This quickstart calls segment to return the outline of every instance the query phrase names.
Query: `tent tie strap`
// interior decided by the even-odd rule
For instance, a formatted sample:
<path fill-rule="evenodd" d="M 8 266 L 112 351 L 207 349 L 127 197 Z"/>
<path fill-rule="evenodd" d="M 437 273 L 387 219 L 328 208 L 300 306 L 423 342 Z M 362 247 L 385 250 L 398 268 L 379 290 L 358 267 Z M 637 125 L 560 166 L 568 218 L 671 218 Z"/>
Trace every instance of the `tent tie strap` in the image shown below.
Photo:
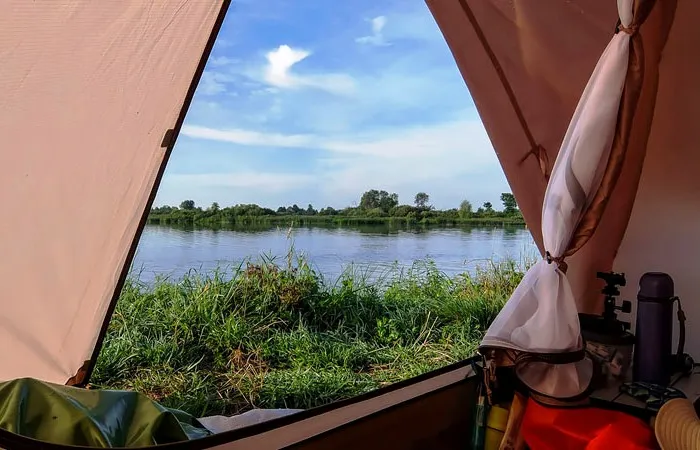
<path fill-rule="evenodd" d="M 539 362 L 557 365 L 575 363 L 583 360 L 586 356 L 586 344 L 584 339 L 581 349 L 561 352 L 533 352 L 522 350 L 516 350 L 508 348 L 487 346 L 479 347 L 479 352 L 483 357 L 485 366 L 485 370 L 498 367 L 512 367 L 527 363 L 535 362 Z"/>
<path fill-rule="evenodd" d="M 537 158 L 540 169 L 546 181 L 549 181 L 550 174 L 549 171 L 549 160 L 548 155 L 545 149 L 542 145 L 538 144 L 533 144 L 530 150 L 520 159 L 519 164 L 523 164 L 530 156 L 534 156 Z"/>
<path fill-rule="evenodd" d="M 626 27 L 619 22 L 617 28 L 618 31 L 621 31 L 631 36 L 637 34 L 638 30 L 638 25 L 633 23 L 630 27 Z"/>
<path fill-rule="evenodd" d="M 585 345 L 580 349 L 575 351 L 551 353 L 537 353 L 523 352 L 518 355 L 515 361 L 516 366 L 527 363 L 538 362 L 557 365 L 575 363 L 584 359 L 586 354 Z"/>
<path fill-rule="evenodd" d="M 545 251 L 545 260 L 546 260 L 548 264 L 556 263 L 559 269 L 562 273 L 566 273 L 568 268 L 568 266 L 566 262 L 565 261 L 565 256 L 563 256 L 553 257 L 549 251 Z"/>

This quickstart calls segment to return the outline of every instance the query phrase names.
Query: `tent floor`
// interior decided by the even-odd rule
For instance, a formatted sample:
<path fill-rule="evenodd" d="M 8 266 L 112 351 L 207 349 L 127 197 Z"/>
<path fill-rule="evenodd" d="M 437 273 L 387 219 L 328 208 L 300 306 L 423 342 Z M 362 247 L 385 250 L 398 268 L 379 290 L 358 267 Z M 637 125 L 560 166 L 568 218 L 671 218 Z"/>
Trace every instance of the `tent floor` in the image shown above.
<path fill-rule="evenodd" d="M 281 449 L 358 449 L 367 450 L 388 448 L 399 449 L 469 449 L 478 379 L 468 366 L 468 360 L 458 364 L 351 399 L 311 410 L 257 410 L 245 418 L 216 417 L 206 421 L 216 434 L 204 438 L 156 447 L 170 449 Z M 621 410 L 640 417 L 652 415 L 642 402 L 621 394 L 616 386 L 593 393 L 594 406 Z M 0 447 L 7 449 L 28 449 L 39 448 L 54 449 L 79 448 L 63 445 L 51 444 L 20 436 L 0 429 Z M 700 396 L 700 367 L 689 377 L 675 377 L 673 385 L 685 393 L 693 401 Z"/>
<path fill-rule="evenodd" d="M 469 441 L 473 419 L 474 405 L 476 401 L 476 378 L 472 377 L 448 387 L 391 407 L 304 441 L 288 448 L 309 450 L 314 449 L 355 450 L 360 448 L 364 450 L 389 448 L 396 449 L 460 449 L 470 448 Z"/>
<path fill-rule="evenodd" d="M 248 421 L 219 417 L 204 420 L 218 432 L 210 436 L 151 447 L 176 450 L 214 449 L 275 449 L 286 448 L 309 449 L 376 449 L 386 448 L 419 449 L 439 448 L 444 449 L 468 448 L 478 381 L 467 360 L 363 395 L 317 408 L 279 416 L 279 410 L 273 413 L 277 418 L 265 421 L 265 411 L 259 411 L 252 415 L 254 420 Z M 0 449 L 53 449 L 84 448 L 71 442 L 62 434 L 63 444 L 41 441 L 0 428 Z M 239 428 L 226 431 L 226 422 Z"/>

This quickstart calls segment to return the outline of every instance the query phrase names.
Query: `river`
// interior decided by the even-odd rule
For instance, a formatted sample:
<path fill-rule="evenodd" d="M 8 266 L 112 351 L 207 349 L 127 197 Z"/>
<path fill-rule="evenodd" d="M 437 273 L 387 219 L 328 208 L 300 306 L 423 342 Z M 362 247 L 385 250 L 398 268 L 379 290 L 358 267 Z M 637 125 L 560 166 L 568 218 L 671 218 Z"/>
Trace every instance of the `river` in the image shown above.
<path fill-rule="evenodd" d="M 515 259 L 520 262 L 535 257 L 538 252 L 529 232 L 524 227 L 394 228 L 379 226 L 365 226 L 349 228 L 327 227 L 303 227 L 292 230 L 276 227 L 221 230 L 201 229 L 187 229 L 148 225 L 143 233 L 132 268 L 132 277 L 149 284 L 157 275 L 178 279 L 190 270 L 208 272 L 217 268 L 229 270 L 248 260 L 256 261 L 271 257 L 282 263 L 293 244 L 296 253 L 305 255 L 315 269 L 327 280 L 334 280 L 346 269 L 358 270 L 370 278 L 394 266 L 408 267 L 416 260 L 432 259 L 440 270 L 450 275 L 473 271 L 479 265 L 492 260 Z"/>

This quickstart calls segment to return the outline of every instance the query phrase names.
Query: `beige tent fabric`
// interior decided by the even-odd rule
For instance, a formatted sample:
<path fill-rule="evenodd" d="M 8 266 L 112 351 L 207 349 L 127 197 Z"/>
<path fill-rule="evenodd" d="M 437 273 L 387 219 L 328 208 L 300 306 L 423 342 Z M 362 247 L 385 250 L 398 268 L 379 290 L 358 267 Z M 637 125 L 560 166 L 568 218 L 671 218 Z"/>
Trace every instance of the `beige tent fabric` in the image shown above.
<path fill-rule="evenodd" d="M 600 8 L 604 4 L 619 6 L 623 2 L 605 1 L 583 2 L 552 0 L 537 2 L 518 0 L 511 2 L 496 0 L 481 1 L 465 0 L 427 1 L 451 49 L 476 102 L 486 127 L 529 225 L 534 228 L 536 223 L 528 209 L 543 199 L 535 186 L 536 173 L 518 165 L 518 148 L 524 144 L 512 138 L 522 133 L 522 124 L 504 119 L 518 110 L 527 111 L 530 100 L 526 90 L 505 101 L 498 97 L 498 83 L 487 84 L 479 75 L 504 73 L 508 83 L 527 82 L 533 90 L 543 83 L 550 83 L 560 95 L 577 101 L 581 94 L 561 88 L 566 82 L 565 68 L 598 49 L 583 37 L 596 34 L 592 24 L 600 21 L 615 24 L 614 16 Z M 582 250 L 568 261 L 572 295 L 580 312 L 598 312 L 602 309 L 601 284 L 594 278 L 597 271 L 610 270 L 627 227 L 633 203 L 638 211 L 640 199 L 636 194 L 650 128 L 653 146 L 654 124 L 666 122 L 662 119 L 654 120 L 657 86 L 664 47 L 676 13 L 676 0 L 658 0 L 641 32 L 645 56 L 641 95 L 631 123 L 631 138 L 620 177 L 596 234 Z M 636 268 L 630 284 L 636 287 L 636 280 L 645 271 L 676 267 L 675 276 L 692 276 L 688 259 L 676 254 L 667 256 L 674 261 L 683 261 L 685 268 L 668 261 L 660 261 L 663 251 L 648 252 L 637 238 L 636 246 L 628 250 L 628 256 L 624 262 L 617 260 L 615 267 L 621 271 Z M 649 217 L 637 220 L 634 215 L 630 228 L 652 243 L 646 247 L 653 247 L 673 236 L 679 243 L 693 237 L 676 233 L 673 226 L 659 218 L 650 222 L 659 224 L 655 234 L 642 231 L 648 228 Z M 494 69 L 475 57 L 480 48 L 497 55 L 489 60 L 504 61 L 503 66 L 524 60 L 527 68 L 523 72 Z M 540 117 L 549 119 L 549 136 L 556 139 L 558 113 L 571 119 L 571 114 L 547 104 Z M 519 31 L 520 45 L 511 45 L 513 28 Z M 508 305 L 502 314 L 504 320 L 517 321 L 517 315 L 508 314 Z M 686 35 L 685 51 L 693 47 L 693 39 Z M 687 73 L 679 60 L 673 68 L 680 73 Z M 639 256 L 643 251 L 646 267 L 639 270 Z M 690 18 L 695 16 L 695 7 L 684 5 Z M 664 130 L 677 136 L 679 131 L 666 124 Z M 532 136 L 539 142 L 547 137 L 535 131 Z M 490 38 L 480 30 L 499 30 Z M 657 204 L 657 211 L 670 211 L 674 209 Z M 700 192 L 690 182 L 686 192 Z M 586 24 L 591 26 L 580 35 L 577 31 Z M 504 18 L 517 17 L 515 23 L 504 22 Z M 534 238 L 540 243 L 541 235 L 533 229 Z M 681 95 L 687 96 L 693 89 L 689 86 Z M 559 344 L 563 347 L 570 347 L 565 338 Z M 520 181 L 531 186 L 520 190 Z M 684 156 L 686 165 L 695 158 Z M 631 298 L 636 292 L 630 290 L 625 293 Z M 574 9 L 580 16 L 567 15 Z M 665 117 L 673 117 L 673 112 L 668 110 Z M 552 148 L 546 146 L 552 161 Z M 668 205 L 674 201 L 670 198 L 664 197 Z M 647 215 L 660 215 L 645 209 Z M 685 118 L 696 117 L 690 112 Z M 537 116 L 529 122 L 536 124 Z M 668 154 L 668 147 L 661 151 Z"/>
<path fill-rule="evenodd" d="M 602 286 L 601 282 L 593 278 L 597 271 L 611 270 L 627 228 L 628 220 L 632 227 L 636 219 L 629 217 L 633 207 L 637 207 L 635 198 L 645 156 L 653 147 L 652 143 L 647 144 L 657 102 L 657 86 L 659 78 L 659 70 L 663 55 L 667 53 L 666 47 L 669 32 L 674 23 L 676 11 L 676 0 L 656 0 L 649 16 L 640 30 L 644 48 L 644 61 L 643 86 L 630 131 L 630 140 L 622 170 L 598 229 L 588 243 L 578 252 L 569 259 L 570 270 L 567 274 L 577 299 L 580 312 L 602 312 L 602 304 L 600 290 Z M 634 299 L 636 295 L 636 286 L 639 276 L 627 272 L 628 290 L 623 291 L 623 298 Z M 616 263 L 615 270 L 626 272 L 631 269 Z M 676 233 L 675 226 L 668 226 L 668 232 Z M 646 248 L 638 248 L 636 253 L 646 252 Z M 665 94 L 659 93 L 659 98 Z M 647 265 L 649 271 L 651 266 Z"/>
<path fill-rule="evenodd" d="M 484 48 L 491 48 L 504 71 L 535 140 L 546 148 L 550 163 L 554 162 L 568 124 L 585 86 L 617 23 L 617 1 L 611 0 L 426 0 L 466 82 L 510 184 L 532 233 L 542 252 L 541 211 L 546 184 L 533 157 L 520 165 L 523 153 L 527 152 L 528 143 L 515 116 L 514 109 Z M 659 63 L 675 14 L 676 0 L 658 0 L 640 32 L 643 36 L 645 59 L 644 84 L 631 131 L 631 140 L 620 177 L 596 233 L 580 251 L 568 259 L 567 273 L 579 312 L 599 312 L 603 309 L 600 293 L 602 285 L 595 277 L 596 271 L 610 270 L 625 232 L 634 201 L 654 112 Z M 480 40 L 464 9 L 470 9 L 486 39 L 486 44 Z M 687 11 L 695 6 L 683 4 Z"/>
<path fill-rule="evenodd" d="M 619 249 L 614 268 L 627 274 L 628 286 L 621 293 L 627 298 L 635 300 L 640 276 L 646 271 L 661 271 L 669 273 L 674 279 L 676 293 L 681 299 L 687 318 L 686 350 L 696 361 L 700 360 L 700 225 L 700 86 L 700 60 L 697 56 L 700 48 L 700 29 L 695 18 L 700 17 L 700 2 L 681 0 L 676 3 L 662 0 L 666 21 L 673 21 L 659 65 L 658 90 L 653 121 L 648 129 L 649 137 L 643 170 L 629 225 Z M 674 324 L 674 330 L 677 338 L 678 326 Z"/>
<path fill-rule="evenodd" d="M 530 145 L 492 60 L 487 55 L 491 50 L 516 98 L 517 104 L 535 141 L 547 151 L 550 166 L 554 163 L 564 135 L 583 90 L 616 25 L 617 11 L 615 1 L 564 0 L 425 0 L 447 42 L 469 89 L 501 164 L 535 240 L 542 251 L 541 219 L 542 205 L 547 182 L 543 176 L 536 158 L 532 157 L 520 162 L 530 150 Z M 471 11 L 486 42 L 481 40 L 466 11 Z"/>
<path fill-rule="evenodd" d="M 63 384 L 89 359 L 151 192 L 167 152 L 161 145 L 167 130 L 174 127 L 224 0 L 123 0 L 117 1 L 67 0 L 46 1 L 6 0 L 0 2 L 0 160 L 0 203 L 3 207 L 0 250 L 0 355 L 0 380 L 29 376 Z"/>

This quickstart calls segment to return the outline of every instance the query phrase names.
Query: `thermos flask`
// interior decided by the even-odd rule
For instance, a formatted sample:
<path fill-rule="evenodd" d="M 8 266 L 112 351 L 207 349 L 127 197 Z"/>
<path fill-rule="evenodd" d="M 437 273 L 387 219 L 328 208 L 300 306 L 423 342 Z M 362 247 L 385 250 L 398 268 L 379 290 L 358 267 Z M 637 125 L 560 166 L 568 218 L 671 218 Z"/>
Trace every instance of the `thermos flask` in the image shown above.
<path fill-rule="evenodd" d="M 644 274 L 640 279 L 637 299 L 636 336 L 636 341 L 633 358 L 633 381 L 652 383 L 662 385 L 668 385 L 674 368 L 674 358 L 672 347 L 674 296 L 674 281 L 668 274 L 659 272 L 650 272 Z"/>

